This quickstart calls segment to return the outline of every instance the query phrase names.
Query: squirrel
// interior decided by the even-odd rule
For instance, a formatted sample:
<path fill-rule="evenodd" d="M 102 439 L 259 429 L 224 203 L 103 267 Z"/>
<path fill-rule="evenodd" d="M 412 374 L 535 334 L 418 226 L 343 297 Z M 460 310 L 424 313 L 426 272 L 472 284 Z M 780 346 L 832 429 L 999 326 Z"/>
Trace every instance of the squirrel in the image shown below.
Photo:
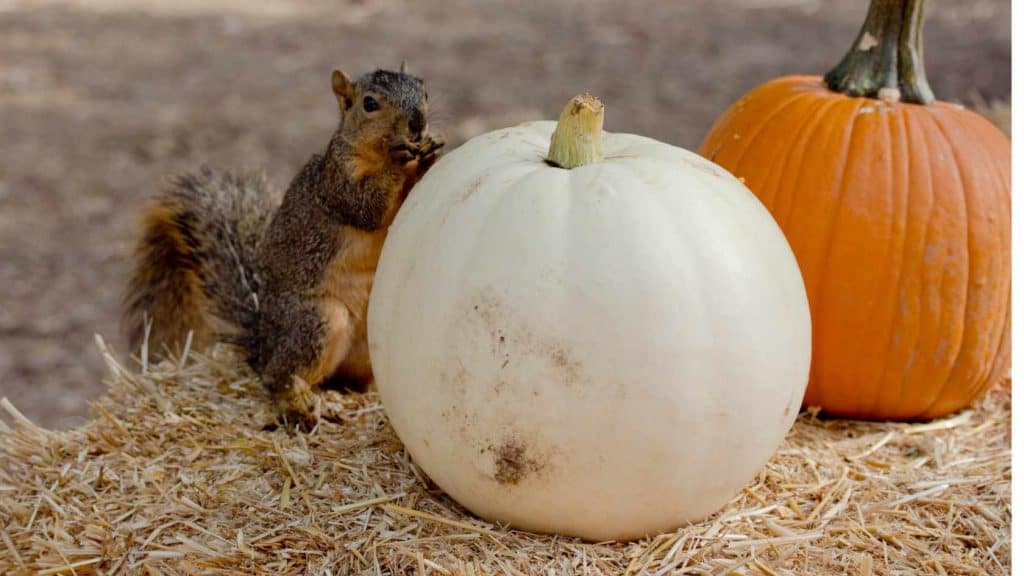
<path fill-rule="evenodd" d="M 401 72 L 375 70 L 352 81 L 339 69 L 332 72 L 332 86 L 342 117 L 324 153 L 312 155 L 281 196 L 273 192 L 262 177 L 220 174 L 207 168 L 178 177 L 146 207 L 135 262 L 125 300 L 125 326 L 134 350 L 148 337 L 149 350 L 180 350 L 191 333 L 193 347 L 204 347 L 219 341 L 241 346 L 249 363 L 269 390 L 282 417 L 306 423 L 316 420 L 316 389 L 329 380 L 364 389 L 372 379 L 366 332 L 366 317 L 369 294 L 386 232 L 408 192 L 438 158 L 445 139 L 427 130 L 428 97 L 422 79 L 405 73 L 404 62 Z"/>

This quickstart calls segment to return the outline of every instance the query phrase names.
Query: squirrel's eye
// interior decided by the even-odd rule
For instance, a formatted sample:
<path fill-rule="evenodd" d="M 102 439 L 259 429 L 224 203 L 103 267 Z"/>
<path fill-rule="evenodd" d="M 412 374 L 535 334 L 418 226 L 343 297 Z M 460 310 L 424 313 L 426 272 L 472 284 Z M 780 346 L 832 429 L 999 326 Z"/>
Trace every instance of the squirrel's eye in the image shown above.
<path fill-rule="evenodd" d="M 366 112 L 372 112 L 378 110 L 380 106 L 377 100 L 370 96 L 366 96 L 363 100 L 363 107 Z"/>

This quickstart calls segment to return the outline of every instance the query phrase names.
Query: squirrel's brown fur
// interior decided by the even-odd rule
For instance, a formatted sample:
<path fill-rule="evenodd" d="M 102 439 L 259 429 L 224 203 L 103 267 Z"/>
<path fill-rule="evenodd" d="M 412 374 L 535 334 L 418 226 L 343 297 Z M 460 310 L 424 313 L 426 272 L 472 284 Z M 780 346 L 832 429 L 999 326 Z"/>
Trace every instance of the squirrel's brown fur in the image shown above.
<path fill-rule="evenodd" d="M 281 199 L 270 191 L 262 178 L 221 175 L 208 170 L 179 178 L 148 207 L 127 297 L 126 326 L 134 346 L 140 345 L 150 321 L 150 350 L 179 349 L 190 330 L 194 345 L 201 347 L 222 339 L 244 347 L 249 364 L 258 372 L 285 412 L 308 419 L 313 407 L 310 389 L 335 376 L 361 386 L 372 378 L 366 342 L 366 306 L 385 233 L 409 190 L 435 160 L 444 141 L 426 132 L 427 101 L 421 80 L 407 74 L 377 70 L 353 83 L 336 70 L 331 81 L 343 117 L 324 154 L 314 155 L 297 174 Z"/>
<path fill-rule="evenodd" d="M 257 305 L 255 262 L 259 245 L 281 196 L 272 192 L 262 176 L 252 175 L 238 177 L 216 173 L 205 166 L 196 173 L 179 176 L 145 208 L 142 226 L 143 232 L 136 248 L 137 263 L 132 276 L 126 301 L 126 328 L 133 347 L 138 348 L 145 336 L 147 320 L 152 322 L 148 345 L 154 355 L 179 349 L 189 332 L 193 330 L 193 346 L 204 347 L 215 341 L 223 330 L 238 334 L 252 326 Z"/>

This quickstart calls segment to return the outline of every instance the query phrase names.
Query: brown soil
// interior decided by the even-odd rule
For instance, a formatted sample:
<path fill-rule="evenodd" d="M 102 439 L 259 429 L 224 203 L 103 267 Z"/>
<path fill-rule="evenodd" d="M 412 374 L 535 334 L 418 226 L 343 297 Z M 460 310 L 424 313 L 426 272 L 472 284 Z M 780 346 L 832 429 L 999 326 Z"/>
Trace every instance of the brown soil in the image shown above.
<path fill-rule="evenodd" d="M 608 130 L 636 132 L 693 149 L 716 116 L 733 100 L 762 81 L 783 73 L 820 73 L 836 60 L 855 36 L 867 2 L 792 0 L 588 1 L 518 2 L 513 0 L 424 2 L 388 0 L 372 2 L 193 0 L 160 3 L 137 0 L 10 0 L 0 3 L 0 375 L 0 391 L 40 424 L 66 426 L 82 421 L 87 399 L 102 390 L 102 364 L 93 344 L 96 332 L 119 344 L 118 310 L 137 209 L 167 174 L 204 164 L 231 169 L 265 168 L 274 182 L 282 187 L 304 159 L 324 144 L 336 118 L 328 75 L 333 66 L 355 73 L 408 60 L 413 71 L 426 77 L 438 115 L 453 144 L 484 131 L 527 119 L 554 118 L 574 92 L 589 90 L 604 99 Z M 930 77 L 936 93 L 945 100 L 1005 99 L 1010 91 L 1010 0 L 948 0 L 934 4 L 926 33 Z"/>

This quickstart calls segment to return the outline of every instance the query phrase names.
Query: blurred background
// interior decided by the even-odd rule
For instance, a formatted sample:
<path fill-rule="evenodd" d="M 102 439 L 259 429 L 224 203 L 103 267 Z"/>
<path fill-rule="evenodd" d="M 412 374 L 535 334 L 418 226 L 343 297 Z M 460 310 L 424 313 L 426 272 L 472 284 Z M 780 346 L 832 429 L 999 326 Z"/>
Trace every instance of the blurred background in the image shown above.
<path fill-rule="evenodd" d="M 89 398 L 102 393 L 104 372 L 93 338 L 99 332 L 127 358 L 118 318 L 139 205 L 173 173 L 205 164 L 231 170 L 263 169 L 282 188 L 309 155 L 324 147 L 338 117 L 328 75 L 335 66 L 354 76 L 376 67 L 397 67 L 402 59 L 427 82 L 438 125 L 455 145 L 482 132 L 531 119 L 555 118 L 568 97 L 589 90 L 606 102 L 606 129 L 639 133 L 694 150 L 716 117 L 734 100 L 762 81 L 788 73 L 820 74 L 836 62 L 854 39 L 867 8 L 867 0 L 549 0 L 544 2 L 445 0 L 259 0 L 0 0 L 0 392 L 40 425 L 66 427 L 85 421 Z M 1010 0 L 933 0 L 926 29 L 926 64 L 937 97 L 979 108 L 1008 125 L 1010 88 Z"/>

